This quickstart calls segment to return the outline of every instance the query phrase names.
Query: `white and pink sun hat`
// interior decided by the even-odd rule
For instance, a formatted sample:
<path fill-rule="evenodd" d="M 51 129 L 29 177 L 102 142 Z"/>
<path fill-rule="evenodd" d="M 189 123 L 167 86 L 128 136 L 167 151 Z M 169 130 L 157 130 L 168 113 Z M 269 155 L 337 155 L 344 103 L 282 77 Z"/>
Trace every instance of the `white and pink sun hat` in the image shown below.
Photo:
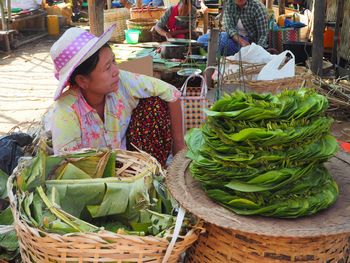
<path fill-rule="evenodd" d="M 71 75 L 75 69 L 97 51 L 106 43 L 109 41 L 115 28 L 115 25 L 111 25 L 99 38 L 83 29 L 79 28 L 70 28 L 54 43 L 50 50 L 51 57 L 54 63 L 55 71 L 55 76 L 59 83 L 58 87 L 54 95 L 54 100 L 57 100 L 61 95 Z"/>

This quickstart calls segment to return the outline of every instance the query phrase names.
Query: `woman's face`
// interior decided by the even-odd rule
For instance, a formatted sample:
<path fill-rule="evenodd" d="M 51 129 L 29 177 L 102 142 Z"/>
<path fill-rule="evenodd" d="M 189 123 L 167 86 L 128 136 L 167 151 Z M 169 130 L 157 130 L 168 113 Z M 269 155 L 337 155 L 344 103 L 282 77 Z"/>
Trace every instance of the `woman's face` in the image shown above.
<path fill-rule="evenodd" d="M 95 68 L 88 76 L 84 76 L 85 79 L 84 84 L 79 86 L 87 93 L 99 95 L 105 95 L 118 89 L 119 75 L 119 70 L 116 64 L 115 60 L 115 56 L 109 47 L 105 47 L 100 50 L 99 55 L 99 59 L 98 63 Z"/>

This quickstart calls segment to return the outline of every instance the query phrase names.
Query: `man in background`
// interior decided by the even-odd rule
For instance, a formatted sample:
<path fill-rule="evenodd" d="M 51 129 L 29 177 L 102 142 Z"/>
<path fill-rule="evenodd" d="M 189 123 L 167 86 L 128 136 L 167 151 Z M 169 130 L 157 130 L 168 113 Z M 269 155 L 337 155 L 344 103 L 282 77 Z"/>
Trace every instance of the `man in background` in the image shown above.
<path fill-rule="evenodd" d="M 265 48 L 268 48 L 268 15 L 266 7 L 258 0 L 226 0 L 224 6 L 223 20 L 225 32 L 220 33 L 219 38 L 219 50 L 222 55 L 232 55 L 238 52 L 240 48 L 249 45 L 253 42 Z M 208 34 L 198 37 L 198 42 L 207 45 L 209 38 Z"/>

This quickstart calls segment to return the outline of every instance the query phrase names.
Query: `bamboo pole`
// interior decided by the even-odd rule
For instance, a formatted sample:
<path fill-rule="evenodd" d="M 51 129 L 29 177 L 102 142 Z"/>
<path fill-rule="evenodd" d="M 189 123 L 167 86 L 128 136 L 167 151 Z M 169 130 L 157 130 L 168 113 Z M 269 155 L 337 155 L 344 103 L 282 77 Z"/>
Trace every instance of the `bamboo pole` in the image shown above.
<path fill-rule="evenodd" d="M 218 48 L 219 30 L 214 28 L 212 28 L 210 32 L 208 47 L 208 54 L 206 67 L 212 66 L 216 66 L 217 64 L 216 57 Z M 210 87 L 212 83 L 212 81 L 211 77 L 213 73 L 214 70 L 212 69 L 208 69 L 205 73 L 205 75 L 208 87 Z"/>
<path fill-rule="evenodd" d="M 323 63 L 324 41 L 324 37 L 323 35 L 324 31 L 325 19 L 325 15 L 326 1 L 324 0 L 317 0 L 319 1 L 315 1 L 314 14 L 314 25 L 318 25 L 314 27 L 313 36 L 312 58 L 312 62 L 311 69 L 313 73 L 319 76 L 322 76 Z"/>

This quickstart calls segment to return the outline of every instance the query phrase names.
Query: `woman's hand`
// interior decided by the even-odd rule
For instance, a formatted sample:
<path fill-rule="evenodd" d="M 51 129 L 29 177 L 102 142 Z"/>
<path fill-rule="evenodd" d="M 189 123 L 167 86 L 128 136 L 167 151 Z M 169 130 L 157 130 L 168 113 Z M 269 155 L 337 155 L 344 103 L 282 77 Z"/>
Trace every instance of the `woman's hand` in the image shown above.
<path fill-rule="evenodd" d="M 233 36 L 232 39 L 242 47 L 244 47 L 250 45 L 250 43 L 243 38 L 237 34 Z"/>
<path fill-rule="evenodd" d="M 172 35 L 170 32 L 166 32 L 164 36 L 165 36 L 167 40 L 174 37 Z"/>

